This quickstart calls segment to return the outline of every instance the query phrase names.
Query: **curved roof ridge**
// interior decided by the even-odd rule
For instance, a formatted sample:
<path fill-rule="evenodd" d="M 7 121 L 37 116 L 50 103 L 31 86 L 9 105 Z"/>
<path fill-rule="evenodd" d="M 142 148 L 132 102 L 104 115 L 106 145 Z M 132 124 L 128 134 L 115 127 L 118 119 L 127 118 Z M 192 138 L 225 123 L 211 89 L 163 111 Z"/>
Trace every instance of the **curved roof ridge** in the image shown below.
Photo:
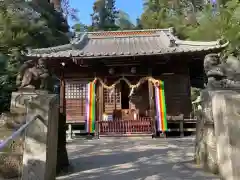
<path fill-rule="evenodd" d="M 175 43 L 178 45 L 184 45 L 199 46 L 215 46 L 219 45 L 222 46 L 226 45 L 224 46 L 228 45 L 229 42 L 227 42 L 223 44 L 222 44 L 220 39 L 215 41 L 194 41 L 184 40 L 176 39 Z"/>
<path fill-rule="evenodd" d="M 149 35 L 153 35 L 157 34 L 162 31 L 163 32 L 167 33 L 171 32 L 171 28 L 167 28 L 165 29 L 151 29 L 135 30 L 130 30 L 114 31 L 100 31 L 90 32 L 86 32 L 89 38 L 100 38 L 113 37 L 111 38 L 122 36 L 122 37 L 131 36 L 136 37 L 134 36 Z"/>
<path fill-rule="evenodd" d="M 163 29 L 157 28 L 155 29 L 153 28 L 149 29 L 144 29 L 136 30 L 138 29 L 134 30 L 124 30 L 110 31 L 98 31 L 90 32 L 86 32 L 87 34 L 91 34 L 104 33 L 109 32 L 107 33 L 111 33 L 126 32 L 139 32 L 137 31 L 142 32 L 157 31 L 169 31 L 173 28 L 161 28 Z"/>
<path fill-rule="evenodd" d="M 163 31 L 162 31 L 158 32 L 158 33 L 161 39 L 161 41 L 163 41 L 166 45 L 168 48 L 170 45 L 170 39 L 168 35 L 169 34 L 167 34 Z"/>
<path fill-rule="evenodd" d="M 70 42 L 70 44 L 74 45 L 78 44 L 77 45 L 87 38 L 87 34 L 88 33 L 85 32 L 77 34 L 77 37 L 75 34 L 75 36 Z"/>
<path fill-rule="evenodd" d="M 33 49 L 28 49 L 28 54 L 35 53 L 33 54 L 38 53 L 48 53 L 60 51 L 65 50 L 71 50 L 72 48 L 72 44 L 68 43 L 70 44 L 61 45 L 52 47 L 45 48 Z"/>
<path fill-rule="evenodd" d="M 87 39 L 87 34 L 85 33 L 80 33 L 78 37 L 74 37 L 70 42 L 70 43 L 62 45 L 55 46 L 53 47 L 42 48 L 36 49 L 28 49 L 28 54 L 31 53 L 48 53 L 61 51 L 70 50 L 74 49 L 74 46 L 79 46 L 81 45 L 83 41 Z"/>
<path fill-rule="evenodd" d="M 147 34 L 143 35 L 145 34 L 141 34 L 137 35 L 133 35 L 135 36 L 131 35 L 127 35 L 121 36 L 122 35 L 107 36 L 93 36 L 91 37 L 92 36 L 89 37 L 88 35 L 89 39 L 106 39 L 121 38 L 133 38 L 148 37 L 159 37 L 159 34 L 150 34 L 152 35 Z"/>

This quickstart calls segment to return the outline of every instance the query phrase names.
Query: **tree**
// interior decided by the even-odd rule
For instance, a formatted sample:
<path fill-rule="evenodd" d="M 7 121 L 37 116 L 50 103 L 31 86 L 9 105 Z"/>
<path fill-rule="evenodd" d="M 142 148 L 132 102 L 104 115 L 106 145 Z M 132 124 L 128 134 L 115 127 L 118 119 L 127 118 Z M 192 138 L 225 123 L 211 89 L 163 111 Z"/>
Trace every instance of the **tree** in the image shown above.
<path fill-rule="evenodd" d="M 231 54 L 238 56 L 240 55 L 240 2 L 236 0 L 231 0 L 221 7 L 216 11 L 211 5 L 205 6 L 204 10 L 200 13 L 199 14 L 198 21 L 198 25 L 196 26 L 190 26 L 187 31 L 184 32 L 187 33 L 189 39 L 194 40 L 206 40 L 204 41 L 215 40 L 221 38 L 226 40 L 230 43 L 228 47 L 224 53 Z"/>
<path fill-rule="evenodd" d="M 118 29 L 118 28 L 115 23 L 115 19 L 116 21 L 118 11 L 116 9 L 115 4 L 115 0 L 107 0 L 109 1 L 103 0 L 96 0 L 96 1 L 93 6 L 93 14 L 91 14 L 92 20 L 92 30 L 114 30 Z"/>
<path fill-rule="evenodd" d="M 72 8 L 70 5 L 70 4 L 69 0 L 61 0 L 61 8 L 66 19 L 69 18 L 70 18 L 75 21 L 78 21 L 79 19 L 77 15 L 78 11 L 76 8 Z"/>
<path fill-rule="evenodd" d="M 204 41 L 210 41 L 220 39 L 224 39 L 229 41 L 230 43 L 225 53 L 232 53 L 239 56 L 240 42 L 240 18 L 240 2 L 237 0 L 226 0 L 218 2 L 218 4 L 210 3 L 206 4 L 201 7 L 195 1 L 191 2 L 186 0 L 177 1 L 154 0 L 146 0 L 144 5 L 145 9 L 141 17 L 141 23 L 144 28 L 163 28 L 174 27 L 178 36 L 183 39 L 197 40 Z"/>
<path fill-rule="evenodd" d="M 17 72 L 19 66 L 24 60 L 21 53 L 25 51 L 29 48 L 37 48 L 46 47 L 63 44 L 67 43 L 69 41 L 67 36 L 68 28 L 66 21 L 60 13 L 55 11 L 53 6 L 50 4 L 42 1 L 40 8 L 40 4 L 33 2 L 27 3 L 20 0 L 5 0 L 0 2 L 0 53 L 2 61 L 4 61 L 3 65 L 0 70 L 0 102 L 4 101 L 6 106 L 1 107 L 0 111 L 6 110 L 9 104 L 10 100 L 11 93 L 15 88 L 15 80 Z"/>
<path fill-rule="evenodd" d="M 77 23 L 72 26 L 72 28 L 74 31 L 75 32 L 84 32 L 88 31 L 88 26 L 87 26 L 84 24 L 80 22 L 81 23 Z"/>
<path fill-rule="evenodd" d="M 21 54 L 29 48 L 41 48 L 69 43 L 68 34 L 69 28 L 66 20 L 63 16 L 62 13 L 55 10 L 53 4 L 51 4 L 46 1 L 38 1 L 26 2 L 23 0 L 4 0 L 0 2 L 0 77 L 0 112 L 8 110 L 11 97 L 11 92 L 15 90 L 15 81 L 19 65 L 25 61 Z M 66 148 L 66 144 L 65 116 L 61 112 L 59 121 L 58 136 L 57 169 L 58 171 L 68 164 L 68 160 Z"/>
<path fill-rule="evenodd" d="M 120 30 L 127 30 L 134 29 L 135 27 L 133 23 L 131 21 L 129 15 L 125 12 L 121 10 L 119 10 L 116 20 L 116 25 L 118 26 Z"/>
<path fill-rule="evenodd" d="M 55 10 L 53 4 L 51 4 L 45 1 L 40 1 L 36 2 L 32 1 L 34 2 L 29 2 L 30 7 L 32 7 L 34 11 L 40 14 L 42 16 L 36 21 L 43 21 L 48 30 L 43 33 L 41 32 L 42 37 L 39 37 L 37 43 L 41 42 L 42 44 L 38 44 L 38 47 L 47 47 L 54 46 L 62 44 L 65 44 L 69 42 L 69 36 L 68 38 L 67 34 L 69 31 L 69 27 L 67 23 L 67 19 L 63 16 L 62 12 L 59 12 Z M 36 46 L 36 42 L 32 41 L 30 42 L 34 42 L 34 44 L 30 46 Z M 43 44 L 43 37 L 45 39 L 46 39 Z"/>
<path fill-rule="evenodd" d="M 143 28 L 164 28 L 169 27 L 169 23 L 170 21 L 168 20 L 171 15 L 171 9 L 169 6 L 169 2 L 166 0 L 145 0 L 144 5 L 144 11 L 142 15 L 141 16 L 141 21 Z"/>
<path fill-rule="evenodd" d="M 135 29 L 143 29 L 142 23 L 140 18 L 137 18 L 136 20 L 136 24 Z"/>

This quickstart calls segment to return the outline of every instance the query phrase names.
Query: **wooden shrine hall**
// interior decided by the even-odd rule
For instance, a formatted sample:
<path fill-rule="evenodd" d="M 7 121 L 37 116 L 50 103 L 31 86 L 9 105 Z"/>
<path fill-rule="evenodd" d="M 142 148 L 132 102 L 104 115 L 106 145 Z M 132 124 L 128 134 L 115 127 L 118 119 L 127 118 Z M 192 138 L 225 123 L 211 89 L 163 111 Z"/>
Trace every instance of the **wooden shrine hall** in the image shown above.
<path fill-rule="evenodd" d="M 180 122 L 188 122 L 191 117 L 192 110 L 190 88 L 191 86 L 198 87 L 203 87 L 204 82 L 203 61 L 206 54 L 221 51 L 227 44 L 223 44 L 219 41 L 205 42 L 179 40 L 174 34 L 172 28 L 168 29 L 160 29 L 117 31 L 89 32 L 83 32 L 76 35 L 69 44 L 47 48 L 30 50 L 28 54 L 28 58 L 35 58 L 44 57 L 48 59 L 47 64 L 51 69 L 53 73 L 61 79 L 61 105 L 66 112 L 67 123 L 72 124 L 84 124 L 88 133 L 95 133 L 99 135 L 107 135 L 156 134 L 159 130 L 160 132 L 173 131 L 179 131 L 183 132 L 184 127 Z"/>

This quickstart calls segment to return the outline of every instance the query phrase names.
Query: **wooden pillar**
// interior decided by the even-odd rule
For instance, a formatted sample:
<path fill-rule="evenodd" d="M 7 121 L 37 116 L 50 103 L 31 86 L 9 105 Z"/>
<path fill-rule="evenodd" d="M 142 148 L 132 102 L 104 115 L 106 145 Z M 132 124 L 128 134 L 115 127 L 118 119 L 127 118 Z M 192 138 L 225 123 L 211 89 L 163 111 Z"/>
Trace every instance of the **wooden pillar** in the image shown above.
<path fill-rule="evenodd" d="M 66 106 L 65 91 L 65 82 L 64 75 L 63 72 L 61 77 L 60 84 L 60 113 L 64 114 L 65 116 L 66 114 Z"/>
<path fill-rule="evenodd" d="M 155 109 L 154 100 L 154 96 L 153 85 L 151 81 L 148 81 L 149 97 L 149 104 L 150 116 L 152 119 L 152 129 L 153 127 L 152 131 L 153 135 L 152 133 L 152 137 L 155 137 L 157 133 L 156 130 L 156 121 L 155 114 L 156 116 Z M 149 75 L 151 75 L 152 74 L 150 68 L 149 71 Z"/>
<path fill-rule="evenodd" d="M 184 137 L 184 119 L 183 117 L 180 121 L 180 137 Z"/>
<path fill-rule="evenodd" d="M 58 137 L 58 143 L 57 162 L 57 170 L 58 174 L 60 172 L 69 165 L 68 154 L 67 155 L 66 144 L 66 129 L 67 131 L 66 122 L 66 109 L 65 90 L 65 85 L 64 70 L 64 66 L 61 66 L 61 70 L 60 85 L 60 101 L 59 114 L 59 118 Z"/>
<path fill-rule="evenodd" d="M 97 104 L 98 113 L 97 114 L 98 118 L 97 116 L 96 128 L 97 136 L 99 139 L 100 135 L 100 126 L 99 121 L 103 120 L 102 119 L 103 113 L 103 87 L 101 83 L 99 83 L 97 93 L 98 98 L 96 99 L 98 99 Z"/>

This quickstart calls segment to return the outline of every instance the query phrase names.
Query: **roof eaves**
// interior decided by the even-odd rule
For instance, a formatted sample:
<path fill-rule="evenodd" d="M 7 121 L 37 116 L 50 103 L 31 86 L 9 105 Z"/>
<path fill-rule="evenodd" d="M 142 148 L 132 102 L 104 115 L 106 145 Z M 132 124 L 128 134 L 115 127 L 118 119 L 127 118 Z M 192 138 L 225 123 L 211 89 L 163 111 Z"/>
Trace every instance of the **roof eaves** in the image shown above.
<path fill-rule="evenodd" d="M 112 53 L 98 54 L 88 53 L 86 54 L 81 51 L 72 50 L 59 52 L 46 53 L 38 54 L 29 54 L 26 56 L 33 57 L 51 57 L 55 58 L 60 57 L 65 58 L 63 57 L 88 58 L 102 58 L 119 57 L 140 56 L 144 56 L 170 54 L 190 53 L 205 51 L 211 51 L 211 50 L 224 48 L 227 44 L 226 42 L 224 45 L 211 46 L 207 46 L 202 48 L 189 49 L 183 48 L 179 48 L 175 47 L 166 49 L 161 51 L 155 52 L 157 51 L 138 53 L 133 54 L 131 53 L 120 53 L 122 54 L 116 53 Z"/>

